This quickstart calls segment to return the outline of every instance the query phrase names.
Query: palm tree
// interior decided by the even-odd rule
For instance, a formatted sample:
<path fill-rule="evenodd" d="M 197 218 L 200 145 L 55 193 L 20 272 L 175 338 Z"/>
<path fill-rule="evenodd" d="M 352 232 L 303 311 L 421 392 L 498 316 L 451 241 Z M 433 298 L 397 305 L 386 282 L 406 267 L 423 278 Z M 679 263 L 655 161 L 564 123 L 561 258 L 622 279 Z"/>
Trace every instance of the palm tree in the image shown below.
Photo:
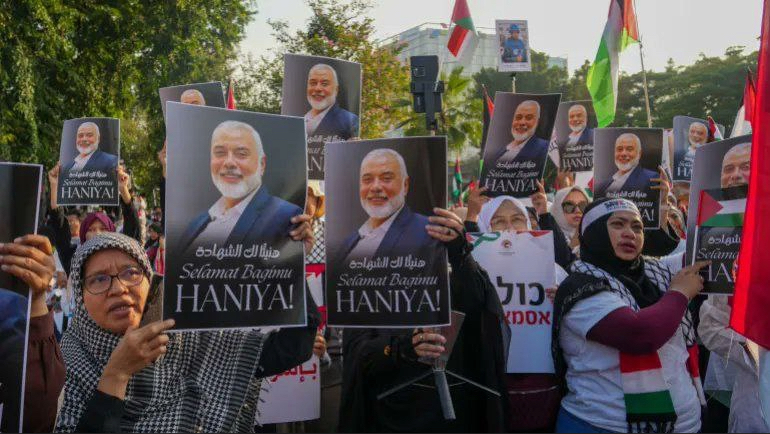
<path fill-rule="evenodd" d="M 467 146 L 479 148 L 482 130 L 482 101 L 474 96 L 473 78 L 462 75 L 463 68 L 459 67 L 452 70 L 448 76 L 443 71 L 440 78 L 445 84 L 445 91 L 443 95 L 442 112 L 437 115 L 439 122 L 439 129 L 438 134 L 446 135 L 449 149 L 460 155 Z M 425 115 L 411 112 L 407 119 L 397 126 L 403 128 L 406 136 L 424 135 L 428 134 L 425 124 Z M 406 107 L 411 105 L 411 100 L 404 99 L 399 101 L 396 105 Z"/>

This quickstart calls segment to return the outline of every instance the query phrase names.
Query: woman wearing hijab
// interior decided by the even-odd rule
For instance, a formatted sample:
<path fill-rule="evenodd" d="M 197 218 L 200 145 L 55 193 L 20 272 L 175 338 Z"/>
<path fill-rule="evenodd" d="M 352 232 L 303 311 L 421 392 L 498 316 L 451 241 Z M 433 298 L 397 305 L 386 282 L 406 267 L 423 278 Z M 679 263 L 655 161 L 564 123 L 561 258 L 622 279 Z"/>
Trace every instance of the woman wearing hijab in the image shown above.
<path fill-rule="evenodd" d="M 466 240 L 461 219 L 449 211 L 436 208 L 434 216 L 429 217 L 428 234 L 446 245 L 452 271 L 450 279 L 452 309 L 463 312 L 465 317 L 446 368 L 467 378 L 499 392 L 501 396 L 495 396 L 463 382 L 451 382 L 450 390 L 457 418 L 451 421 L 444 419 L 435 385 L 431 378 L 405 388 L 381 400 L 377 398 L 378 394 L 419 377 L 432 368 L 417 360 L 421 357 L 438 358 L 445 350 L 445 338 L 439 334 L 423 330 L 345 328 L 343 334 L 343 382 L 339 431 L 344 432 L 505 432 L 507 404 L 504 380 L 505 358 L 510 335 L 505 324 L 499 297 L 486 272 L 476 262 L 471 255 L 472 245 Z"/>
<path fill-rule="evenodd" d="M 634 203 L 624 199 L 601 199 L 588 206 L 580 227 L 581 259 L 571 265 L 571 274 L 560 286 L 556 294 L 553 329 L 553 352 L 557 375 L 565 376 L 567 393 L 562 401 L 557 423 L 557 432 L 699 432 L 701 421 L 702 390 L 697 370 L 697 347 L 687 305 L 703 288 L 703 280 L 697 272 L 708 263 L 702 262 L 683 269 L 673 277 L 669 269 L 656 260 L 641 256 L 644 240 L 644 231 L 640 213 Z"/>
<path fill-rule="evenodd" d="M 591 200 L 582 188 L 575 186 L 560 189 L 556 192 L 551 210 L 551 215 L 563 233 L 571 249 L 575 249 L 579 244 L 578 233 L 578 229 L 584 212 Z"/>
<path fill-rule="evenodd" d="M 506 382 L 509 402 L 510 416 L 508 430 L 514 432 L 552 432 L 555 422 L 561 396 L 559 384 L 555 375 L 551 374 L 506 374 Z M 533 230 L 528 210 L 518 199 L 508 196 L 498 196 L 484 204 L 478 217 L 478 226 L 476 232 L 522 231 Z M 566 272 L 556 263 L 557 281 L 554 286 L 566 277 Z M 511 339 L 516 339 L 516 335 L 512 334 Z"/>
<path fill-rule="evenodd" d="M 150 292 L 151 268 L 143 248 L 133 239 L 118 233 L 106 232 L 92 237 L 79 247 L 72 261 L 71 280 L 74 299 L 73 320 L 62 341 L 62 350 L 67 371 L 63 405 L 59 413 L 56 430 L 62 432 L 252 432 L 254 425 L 255 411 L 263 377 L 280 373 L 308 359 L 311 354 L 318 319 L 312 298 L 308 298 L 308 323 L 306 327 L 282 329 L 267 336 L 258 331 L 226 330 L 219 331 L 166 333 L 174 324 L 172 318 L 140 326 L 144 310 L 153 296 Z"/>
<path fill-rule="evenodd" d="M 56 250 L 65 272 L 69 275 L 70 271 L 71 259 L 79 244 L 85 242 L 86 238 L 98 233 L 106 231 L 112 232 L 116 231 L 114 222 L 103 212 L 89 213 L 79 225 L 79 237 L 73 239 L 70 233 L 68 220 L 63 217 L 57 202 L 58 180 L 60 165 L 58 164 L 48 172 L 48 176 L 50 191 L 50 202 L 49 215 L 54 236 L 53 238 Z M 124 222 L 121 232 L 126 235 L 137 240 L 141 239 L 141 230 L 137 211 L 132 205 L 132 197 L 129 190 L 130 176 L 124 171 L 122 167 L 118 167 L 118 175 L 120 199 L 119 203 Z"/>
<path fill-rule="evenodd" d="M 556 263 L 563 269 L 567 269 L 569 265 L 576 257 L 572 252 L 561 230 L 552 217 L 546 210 L 536 210 L 536 214 L 540 214 L 536 220 L 529 218 L 529 227 L 525 230 L 550 230 L 553 232 L 555 259 Z M 480 227 L 481 222 L 480 219 L 482 211 L 492 199 L 482 194 L 488 189 L 482 186 L 482 188 L 471 190 L 468 199 L 468 210 L 464 222 L 466 231 L 471 232 L 484 232 Z M 509 196 L 498 196 L 498 200 L 497 205 L 505 203 L 506 198 L 513 203 L 522 204 L 519 200 Z M 547 204 L 544 190 L 542 189 L 541 204 Z M 498 206 L 491 206 L 494 208 L 493 215 L 498 208 Z M 525 208 L 527 216 L 531 216 L 531 213 Z M 507 205 L 504 209 L 509 209 Z"/>

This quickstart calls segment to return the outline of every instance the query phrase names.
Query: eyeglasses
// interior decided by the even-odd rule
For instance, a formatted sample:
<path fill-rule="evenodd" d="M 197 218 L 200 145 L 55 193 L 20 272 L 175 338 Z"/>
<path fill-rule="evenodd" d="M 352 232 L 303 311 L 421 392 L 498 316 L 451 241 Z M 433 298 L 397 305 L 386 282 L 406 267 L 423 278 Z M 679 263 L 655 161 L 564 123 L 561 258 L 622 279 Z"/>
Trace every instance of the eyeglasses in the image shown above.
<path fill-rule="evenodd" d="M 112 285 L 113 279 L 117 277 L 122 284 L 128 287 L 133 287 L 138 285 L 142 282 L 144 275 L 142 271 L 139 268 L 130 266 L 124 269 L 117 274 L 113 275 L 107 274 L 97 274 L 85 279 L 85 289 L 90 293 L 94 295 L 98 295 L 107 291 Z"/>
<path fill-rule="evenodd" d="M 562 208 L 565 213 L 569 214 L 574 213 L 579 209 L 581 213 L 585 214 L 585 210 L 589 204 L 586 202 L 580 202 L 576 204 L 572 202 L 568 201 L 564 201 L 562 204 Z"/>

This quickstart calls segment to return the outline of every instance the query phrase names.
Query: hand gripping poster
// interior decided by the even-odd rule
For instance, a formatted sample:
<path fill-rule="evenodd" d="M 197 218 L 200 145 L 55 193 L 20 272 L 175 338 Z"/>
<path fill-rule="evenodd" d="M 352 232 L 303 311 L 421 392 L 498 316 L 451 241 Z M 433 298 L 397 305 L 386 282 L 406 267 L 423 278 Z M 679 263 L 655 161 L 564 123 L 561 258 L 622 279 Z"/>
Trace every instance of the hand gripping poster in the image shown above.
<path fill-rule="evenodd" d="M 410 137 L 404 138 L 357 141 L 352 143 L 336 142 L 327 144 L 326 173 L 326 241 L 327 267 L 326 305 L 329 326 L 362 327 L 406 327 L 448 325 L 450 319 L 447 256 L 445 245 L 428 234 L 426 227 L 435 207 L 445 208 L 447 187 L 446 168 L 446 137 Z"/>
<path fill-rule="evenodd" d="M 594 132 L 594 198 L 598 199 L 603 197 L 628 199 L 634 202 L 640 210 L 645 228 L 658 228 L 660 223 L 660 197 L 662 193 L 658 188 L 662 161 L 664 133 L 662 129 L 652 128 L 596 128 Z"/>
<path fill-rule="evenodd" d="M 59 206 L 78 205 L 118 206 L 118 186 L 117 171 L 120 155 L 120 120 L 111 118 L 79 118 L 65 121 L 62 132 L 59 163 L 60 163 L 57 193 L 57 202 Z"/>
<path fill-rule="evenodd" d="M 704 278 L 704 292 L 729 294 L 733 292 L 737 268 L 740 263 L 739 253 L 743 226 L 743 222 L 751 164 L 751 136 L 741 136 L 711 143 L 697 149 L 694 161 L 690 193 L 687 229 L 687 248 L 686 252 L 687 264 L 709 259 L 712 263 L 701 270 L 701 274 Z"/>
<path fill-rule="evenodd" d="M 550 142 L 561 94 L 535 95 L 497 92 L 495 96 L 495 108 L 484 150 L 481 185 L 488 188 L 487 195 L 493 197 L 501 195 L 508 195 L 516 197 L 528 197 L 537 190 L 537 181 L 543 177 Z"/>
<path fill-rule="evenodd" d="M 324 144 L 328 142 L 346 141 L 358 137 L 360 128 L 362 75 L 361 64 L 332 58 L 291 54 L 284 54 L 285 65 L 282 92 L 282 103 L 281 114 L 285 115 L 300 116 L 304 118 L 308 147 L 308 179 L 324 180 Z"/>
<path fill-rule="evenodd" d="M 27 339 L 30 305 L 29 286 L 9 272 L 0 270 L 0 432 L 22 432 Z M 0 243 L 12 243 L 16 238 L 36 232 L 38 219 L 43 168 L 39 165 L 11 163 L 0 163 Z"/>
<path fill-rule="evenodd" d="M 506 373 L 554 373 L 554 368 L 551 353 L 551 326 L 553 318 L 553 303 L 547 292 L 555 290 L 555 277 L 553 235 L 552 231 L 522 231 L 514 232 L 474 233 L 469 235 L 474 248 L 472 253 L 475 260 L 488 272 L 490 279 L 495 287 L 502 303 L 506 322 L 512 332 L 506 366 Z"/>
<path fill-rule="evenodd" d="M 170 102 L 167 106 L 168 163 L 166 197 L 166 266 L 163 305 L 163 318 L 175 318 L 177 330 L 306 325 L 304 251 L 303 242 L 292 240 L 289 233 L 297 226 L 290 220 L 303 212 L 307 186 L 305 172 L 295 170 L 305 164 L 305 140 L 301 118 L 257 113 Z"/>

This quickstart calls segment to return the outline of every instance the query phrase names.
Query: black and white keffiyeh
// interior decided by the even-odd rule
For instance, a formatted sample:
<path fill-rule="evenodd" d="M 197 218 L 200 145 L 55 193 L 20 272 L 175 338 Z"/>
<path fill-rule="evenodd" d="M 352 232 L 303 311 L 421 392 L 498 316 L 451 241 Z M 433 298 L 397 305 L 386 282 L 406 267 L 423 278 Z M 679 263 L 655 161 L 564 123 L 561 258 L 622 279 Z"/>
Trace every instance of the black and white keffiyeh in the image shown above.
<path fill-rule="evenodd" d="M 121 431 L 129 432 L 253 432 L 256 408 L 262 381 L 258 374 L 264 335 L 257 331 L 226 330 L 226 331 L 171 333 L 167 353 L 150 366 L 135 374 L 127 386 L 124 413 L 120 423 Z M 72 259 L 71 282 L 73 297 L 73 321 L 61 340 L 66 369 L 64 402 L 58 416 L 56 432 L 74 432 L 98 384 L 102 372 L 121 337 L 98 326 L 90 317 L 83 302 L 82 274 L 87 259 L 97 251 L 112 249 L 121 250 L 135 259 L 149 278 L 151 267 L 141 246 L 131 238 L 115 233 L 102 233 L 80 246 Z"/>

